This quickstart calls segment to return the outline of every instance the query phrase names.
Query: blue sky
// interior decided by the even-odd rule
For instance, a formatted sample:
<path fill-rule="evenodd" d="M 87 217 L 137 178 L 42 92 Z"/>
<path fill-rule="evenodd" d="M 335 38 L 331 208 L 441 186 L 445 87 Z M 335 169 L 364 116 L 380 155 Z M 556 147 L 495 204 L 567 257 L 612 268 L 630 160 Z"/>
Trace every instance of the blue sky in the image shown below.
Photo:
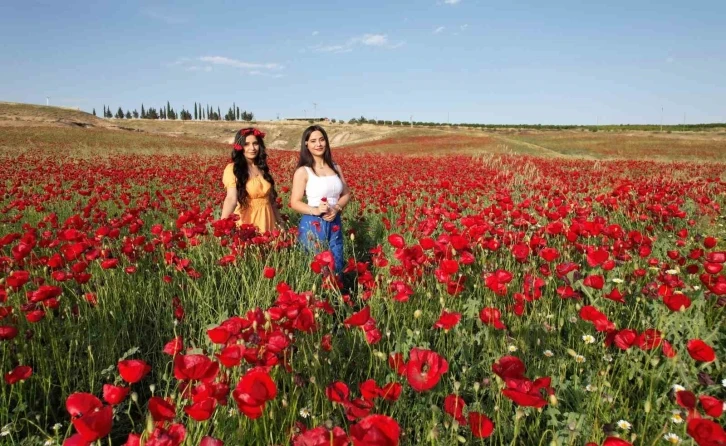
<path fill-rule="evenodd" d="M 316 114 L 345 120 L 362 115 L 368 118 L 447 122 L 575 124 L 659 123 L 676 124 L 686 122 L 726 122 L 726 1 L 639 1 L 587 2 L 577 1 L 487 2 L 479 0 L 419 0 L 411 2 L 278 1 L 256 2 L 117 2 L 40 1 L 2 1 L 0 14 L 0 100 L 44 104 L 48 95 L 52 104 L 101 111 L 102 105 L 140 109 L 140 105 L 159 107 L 169 100 L 176 109 L 193 107 L 194 101 L 221 106 L 224 113 L 234 100 L 240 108 L 253 111 L 260 120 Z"/>

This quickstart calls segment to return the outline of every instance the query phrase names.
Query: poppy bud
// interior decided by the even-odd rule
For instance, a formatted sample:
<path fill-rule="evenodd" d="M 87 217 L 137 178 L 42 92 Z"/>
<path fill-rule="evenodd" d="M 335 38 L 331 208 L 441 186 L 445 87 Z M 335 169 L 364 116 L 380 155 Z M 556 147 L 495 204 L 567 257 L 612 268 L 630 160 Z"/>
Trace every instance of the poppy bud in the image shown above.
<path fill-rule="evenodd" d="M 418 319 L 419 318 L 422 316 L 422 311 L 420 310 L 415 310 L 414 314 L 414 318 Z"/>
<path fill-rule="evenodd" d="M 551 395 L 549 395 L 549 404 L 552 406 L 557 406 L 558 402 L 558 401 L 557 397 L 553 394 Z"/>

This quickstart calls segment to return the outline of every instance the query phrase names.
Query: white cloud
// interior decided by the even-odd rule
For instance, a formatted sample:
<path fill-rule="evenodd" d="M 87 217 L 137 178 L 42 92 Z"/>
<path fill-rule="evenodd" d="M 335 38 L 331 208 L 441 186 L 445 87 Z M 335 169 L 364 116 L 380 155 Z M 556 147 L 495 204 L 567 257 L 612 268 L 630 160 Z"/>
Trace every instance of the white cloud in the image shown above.
<path fill-rule="evenodd" d="M 445 28 L 444 26 L 440 26 L 433 31 L 434 34 L 438 34 L 442 32 Z"/>
<path fill-rule="evenodd" d="M 312 36 L 315 36 L 319 34 L 319 33 L 317 30 L 312 32 Z"/>
<path fill-rule="evenodd" d="M 242 61 L 221 56 L 204 56 L 199 58 L 199 60 L 205 62 L 215 65 L 231 66 L 232 67 L 252 70 L 257 69 L 278 70 L 284 68 L 282 65 L 275 63 L 254 63 Z"/>
<path fill-rule="evenodd" d="M 388 43 L 387 36 L 380 34 L 366 34 L 360 38 L 361 43 L 365 45 L 374 46 L 383 46 Z"/>
<path fill-rule="evenodd" d="M 468 24 L 465 24 L 460 26 L 461 31 L 465 31 L 468 27 Z"/>
<path fill-rule="evenodd" d="M 386 34 L 365 34 L 364 35 L 351 38 L 343 44 L 322 45 L 318 45 L 309 48 L 313 51 L 318 52 L 345 53 L 350 52 L 357 46 L 363 45 L 392 49 L 398 48 L 405 44 L 405 42 L 390 43 Z"/>
<path fill-rule="evenodd" d="M 668 57 L 666 60 L 667 63 L 672 63 L 674 62 L 674 58 L 672 57 Z"/>
<path fill-rule="evenodd" d="M 206 72 L 211 72 L 213 67 L 209 66 L 201 66 L 193 65 L 185 68 L 186 71 L 197 72 L 201 71 Z"/>
<path fill-rule="evenodd" d="M 444 0 L 445 5 L 446 4 L 453 5 L 460 3 L 460 0 Z"/>

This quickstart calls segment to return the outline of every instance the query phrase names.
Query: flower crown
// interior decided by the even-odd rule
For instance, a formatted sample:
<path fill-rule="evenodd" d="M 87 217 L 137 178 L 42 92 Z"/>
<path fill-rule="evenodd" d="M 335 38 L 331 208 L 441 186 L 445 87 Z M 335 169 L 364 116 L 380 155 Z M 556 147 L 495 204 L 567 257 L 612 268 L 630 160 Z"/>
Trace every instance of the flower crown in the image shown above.
<path fill-rule="evenodd" d="M 250 135 L 251 134 L 259 138 L 264 138 L 266 134 L 255 128 L 248 128 L 246 129 L 245 129 L 240 132 L 240 136 L 245 137 Z M 235 151 L 239 151 L 243 150 L 243 146 L 238 143 L 234 143 L 233 147 Z"/>

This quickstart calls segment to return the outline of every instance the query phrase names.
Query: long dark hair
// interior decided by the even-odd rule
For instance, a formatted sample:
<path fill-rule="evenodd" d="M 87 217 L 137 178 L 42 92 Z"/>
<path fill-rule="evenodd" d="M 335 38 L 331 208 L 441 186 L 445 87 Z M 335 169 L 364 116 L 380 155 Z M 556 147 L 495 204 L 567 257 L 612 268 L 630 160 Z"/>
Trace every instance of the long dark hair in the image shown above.
<path fill-rule="evenodd" d="M 307 143 L 312 133 L 316 131 L 320 131 L 325 139 L 326 149 L 323 155 L 323 159 L 326 164 L 331 167 L 337 176 L 340 177 L 340 174 L 336 166 L 333 162 L 329 139 L 325 130 L 320 125 L 313 125 L 304 130 L 301 140 L 301 148 L 297 168 L 302 167 L 307 167 L 312 168 L 315 172 L 314 163 L 314 159 L 307 146 Z"/>
<path fill-rule="evenodd" d="M 243 208 L 247 207 L 248 203 L 248 194 L 246 187 L 249 176 L 247 161 L 244 155 L 244 150 L 233 150 L 231 156 L 233 164 L 233 171 L 236 178 L 236 186 L 239 205 Z M 263 138 L 260 136 L 256 136 L 259 147 L 254 163 L 261 172 L 264 179 L 271 185 L 270 198 L 273 205 L 276 205 L 276 201 L 277 195 L 274 180 L 269 171 L 269 167 L 267 163 L 267 154 Z M 234 143 L 244 147 L 248 135 L 242 135 L 254 129 L 250 128 L 244 128 L 237 132 L 234 139 Z"/>

